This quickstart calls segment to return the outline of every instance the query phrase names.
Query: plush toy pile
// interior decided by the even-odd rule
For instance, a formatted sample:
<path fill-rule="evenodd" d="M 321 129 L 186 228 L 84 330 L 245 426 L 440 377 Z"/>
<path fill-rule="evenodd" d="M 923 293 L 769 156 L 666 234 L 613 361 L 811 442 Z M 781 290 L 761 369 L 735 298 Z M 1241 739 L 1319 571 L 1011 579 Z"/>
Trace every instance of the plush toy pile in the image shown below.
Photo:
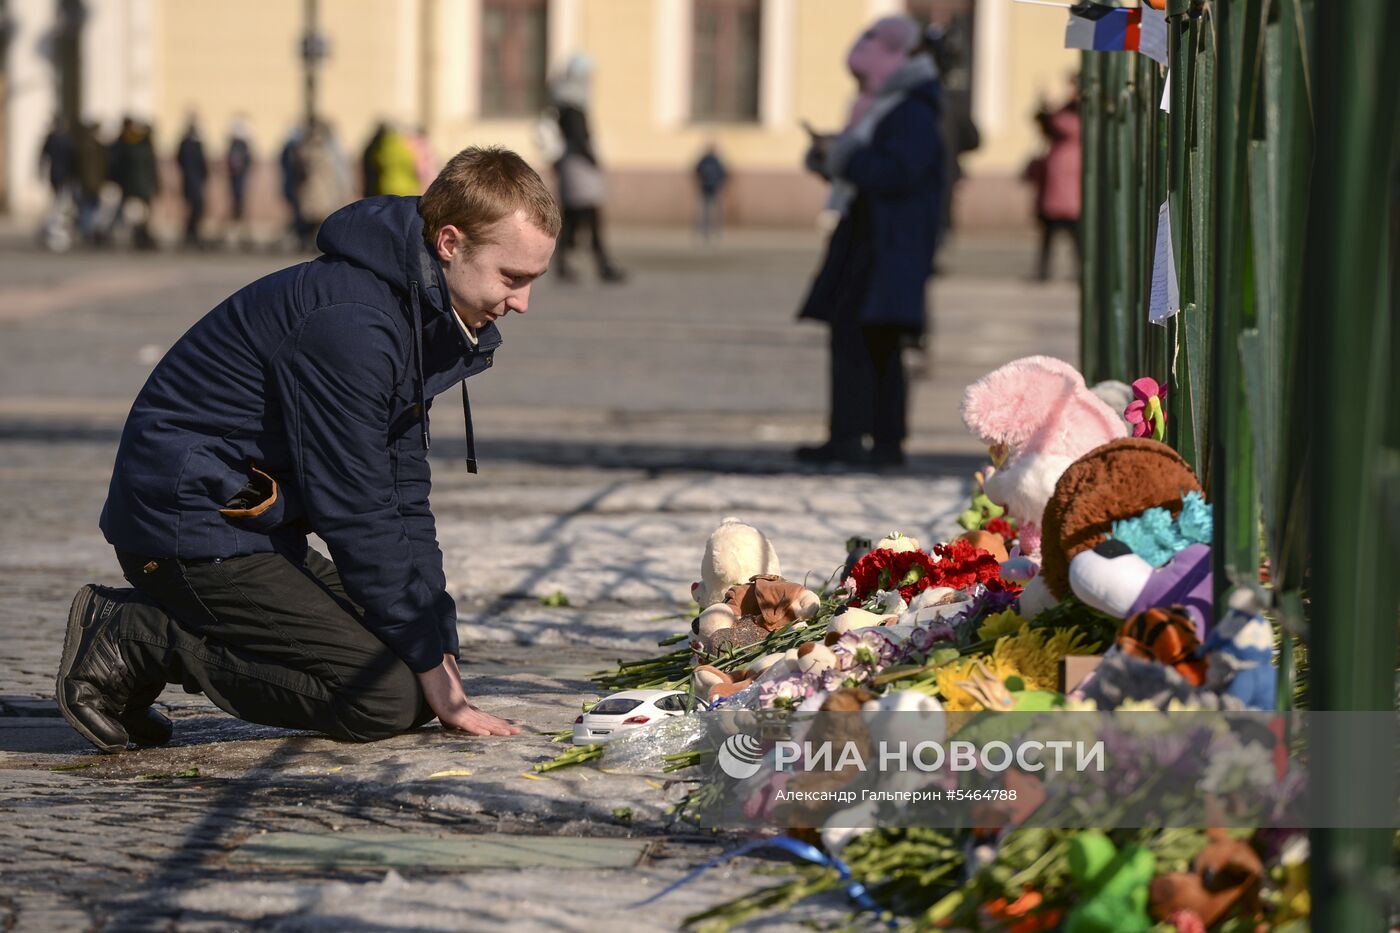
<path fill-rule="evenodd" d="M 941 738 L 945 713 L 1014 710 L 1274 710 L 1277 698 L 1273 627 L 1266 617 L 1267 592 L 1246 584 L 1231 590 L 1225 608 L 1213 606 L 1211 509 L 1188 463 L 1159 439 L 1166 413 L 1159 403 L 1148 412 L 1140 400 L 1115 411 L 1103 398 L 1131 399 L 1135 391 L 1119 384 L 1090 388 L 1071 366 L 1042 356 L 1004 365 L 968 388 L 961 407 L 966 424 L 989 448 L 991 463 L 978 473 L 970 507 L 957 518 L 962 532 L 930 547 L 897 532 L 853 552 L 821 594 L 783 577 L 776 550 L 761 530 L 727 518 L 707 541 L 693 593 L 699 609 L 683 649 L 599 677 L 608 688 L 659 686 L 689 690 L 704 707 L 726 704 L 748 709 L 903 711 L 925 716 L 925 735 Z M 1306 921 L 1305 859 L 1297 836 L 1186 830 L 1121 831 L 862 829 L 847 814 L 811 834 L 883 903 L 929 928 L 1095 931 L 1256 929 Z M 829 869 L 812 869 L 787 885 L 718 907 L 697 918 L 720 926 L 837 885 Z M 1044 801 L 1044 792 L 1023 794 L 1030 810 Z"/>

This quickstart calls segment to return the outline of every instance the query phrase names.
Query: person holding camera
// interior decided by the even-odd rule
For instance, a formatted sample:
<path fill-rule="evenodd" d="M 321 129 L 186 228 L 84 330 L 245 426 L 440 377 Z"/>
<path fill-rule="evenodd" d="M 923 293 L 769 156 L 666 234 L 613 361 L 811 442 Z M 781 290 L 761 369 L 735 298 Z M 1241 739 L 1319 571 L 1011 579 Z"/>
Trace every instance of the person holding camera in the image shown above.
<path fill-rule="evenodd" d="M 796 450 L 800 462 L 862 464 L 886 467 L 902 465 L 907 431 L 907 386 L 902 356 L 903 346 L 921 336 L 925 327 L 925 292 L 946 198 L 946 154 L 941 128 L 941 91 L 935 67 L 917 23 L 908 16 L 889 16 L 876 22 L 858 38 L 846 61 L 861 90 L 844 131 L 834 135 L 812 134 L 806 164 L 832 182 L 826 213 L 837 220 L 821 267 L 798 315 L 829 324 L 831 365 L 829 437 L 825 444 Z M 864 435 L 873 437 L 873 447 L 866 453 Z"/>

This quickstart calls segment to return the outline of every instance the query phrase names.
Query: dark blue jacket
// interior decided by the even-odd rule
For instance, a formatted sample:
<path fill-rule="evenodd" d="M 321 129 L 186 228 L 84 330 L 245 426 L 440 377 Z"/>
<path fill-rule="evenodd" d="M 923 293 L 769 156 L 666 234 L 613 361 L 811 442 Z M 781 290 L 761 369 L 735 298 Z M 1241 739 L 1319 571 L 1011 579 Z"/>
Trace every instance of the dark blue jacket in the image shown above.
<path fill-rule="evenodd" d="M 324 256 L 270 275 L 237 292 L 197 322 L 160 361 L 134 403 L 122 435 L 101 528 L 116 548 L 157 558 L 210 559 L 264 552 L 303 553 L 307 530 L 326 541 L 350 597 L 365 611 L 367 625 L 417 673 L 430 669 L 458 650 L 455 605 L 448 595 L 428 497 L 427 405 L 433 396 L 489 366 L 502 339 L 493 324 L 479 332 L 479 347 L 471 347 L 454 319 L 440 267 L 426 248 L 416 198 L 383 196 L 354 203 L 327 218 L 317 239 Z"/>
<path fill-rule="evenodd" d="M 852 317 L 863 325 L 893 325 L 921 332 L 925 325 L 925 295 L 935 246 L 939 235 L 946 184 L 945 161 L 947 157 L 941 131 L 941 92 L 938 80 L 929 80 L 910 89 L 904 100 L 879 122 L 868 144 L 853 152 L 841 175 L 858 189 L 858 195 L 831 236 L 824 261 L 799 316 L 833 322 L 839 317 Z"/>

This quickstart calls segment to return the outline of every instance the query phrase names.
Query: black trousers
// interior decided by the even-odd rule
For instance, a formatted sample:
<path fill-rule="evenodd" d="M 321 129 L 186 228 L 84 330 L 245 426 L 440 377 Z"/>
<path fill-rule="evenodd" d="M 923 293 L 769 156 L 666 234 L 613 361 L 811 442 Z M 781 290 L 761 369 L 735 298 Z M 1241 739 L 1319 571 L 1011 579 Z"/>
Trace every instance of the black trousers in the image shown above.
<path fill-rule="evenodd" d="M 200 231 L 205 211 L 205 198 L 201 195 L 196 198 L 186 198 L 187 210 L 187 216 L 184 234 L 184 244 L 189 245 L 198 245 L 200 241 Z"/>
<path fill-rule="evenodd" d="M 1079 235 L 1079 224 L 1077 220 L 1050 219 L 1041 219 L 1042 233 L 1037 268 L 1037 278 L 1042 281 L 1048 281 L 1051 271 L 1050 267 L 1053 239 L 1057 233 L 1063 233 L 1069 236 L 1074 247 L 1077 265 L 1081 260 L 1081 249 Z"/>
<path fill-rule="evenodd" d="M 903 349 L 909 332 L 906 328 L 878 325 L 863 327 L 863 338 L 870 362 L 873 392 L 872 431 L 874 446 L 878 449 L 899 449 L 907 436 L 907 382 L 903 359 Z"/>
<path fill-rule="evenodd" d="M 569 255 L 577 244 L 580 232 L 587 231 L 590 238 L 590 245 L 596 264 L 599 275 L 607 275 L 613 267 L 603 240 L 601 212 L 596 206 L 586 208 L 565 208 L 562 213 L 562 220 L 557 259 L 562 269 L 566 269 Z"/>
<path fill-rule="evenodd" d="M 829 438 L 835 446 L 853 450 L 862 446 L 864 437 L 873 433 L 874 380 L 870 356 L 865 346 L 864 331 L 860 324 L 842 317 L 833 322 L 830 329 L 830 409 Z"/>
<path fill-rule="evenodd" d="M 125 575 L 136 591 L 123 608 L 117 630 L 123 656 L 140 684 L 181 684 L 187 692 L 202 693 L 223 710 L 240 719 L 265 725 L 317 731 L 342 740 L 369 741 L 399 734 L 434 718 L 413 672 L 363 624 L 361 611 L 350 601 L 333 563 L 307 547 L 304 557 L 271 553 L 208 561 L 189 562 L 116 552 Z"/>
<path fill-rule="evenodd" d="M 830 439 L 838 446 L 852 448 L 861 446 L 864 435 L 870 435 L 878 449 L 899 449 L 907 436 L 907 382 L 902 351 L 909 331 L 905 328 L 879 325 L 864 326 L 839 321 L 831 327 L 831 400 Z"/>

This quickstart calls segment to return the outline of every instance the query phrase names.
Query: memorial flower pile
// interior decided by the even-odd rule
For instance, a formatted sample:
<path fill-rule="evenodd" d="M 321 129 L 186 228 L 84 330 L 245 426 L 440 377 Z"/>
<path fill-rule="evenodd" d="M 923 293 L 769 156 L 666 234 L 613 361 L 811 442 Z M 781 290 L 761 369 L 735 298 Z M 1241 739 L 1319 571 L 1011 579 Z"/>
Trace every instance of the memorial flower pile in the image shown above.
<path fill-rule="evenodd" d="M 1286 825 L 1300 789 L 1283 760 L 1287 744 L 1274 726 L 1240 728 L 1221 711 L 1274 710 L 1273 629 L 1262 577 L 1230 591 L 1228 605 L 1214 606 L 1211 574 L 1212 512 L 1194 475 L 1163 437 L 1165 387 L 1146 378 L 1134 384 L 1126 424 L 1058 365 L 1036 377 L 1064 381 L 1076 404 L 1052 415 L 1056 430 L 1028 430 L 1019 407 L 1000 413 L 996 379 L 982 380 L 968 424 L 993 448 L 995 465 L 977 473 L 971 507 L 956 519 L 966 532 L 926 547 L 898 532 L 856 551 L 799 620 L 744 629 L 755 634 L 709 654 L 691 646 L 595 675 L 605 689 L 652 686 L 692 690 L 697 707 L 799 717 L 821 711 L 905 711 L 937 739 L 1097 742 L 1103 768 L 1067 779 L 1014 767 L 1004 773 L 980 763 L 977 778 L 1019 796 L 978 804 L 971 821 L 898 827 L 882 804 L 854 805 L 830 814 L 783 808 L 778 793 L 802 785 L 841 787 L 850 774 L 771 774 L 738 791 L 744 811 L 810 850 L 791 880 L 698 913 L 688 922 L 715 931 L 823 892 L 846 889 L 859 913 L 898 917 L 916 929 L 1233 931 L 1307 924 L 1306 855 L 1270 840 L 1285 830 L 1237 830 L 1227 837 L 1184 825 Z M 665 770 L 696 785 L 676 814 L 683 820 L 735 802 L 711 779 L 717 756 L 692 729 L 663 751 Z M 1168 893 L 1198 890 L 1216 858 L 1228 856 L 1237 885 L 1206 903 Z M 954 789 L 958 777 L 916 774 L 906 787 Z M 1084 874 L 1097 859 L 1123 868 L 1111 884 Z M 730 679 L 714 694 L 699 690 L 700 671 Z M 603 752 L 569 753 L 544 766 L 610 757 Z M 1107 832 L 1069 825 L 1158 827 Z M 1056 449 L 1036 450 L 1049 437 Z"/>

